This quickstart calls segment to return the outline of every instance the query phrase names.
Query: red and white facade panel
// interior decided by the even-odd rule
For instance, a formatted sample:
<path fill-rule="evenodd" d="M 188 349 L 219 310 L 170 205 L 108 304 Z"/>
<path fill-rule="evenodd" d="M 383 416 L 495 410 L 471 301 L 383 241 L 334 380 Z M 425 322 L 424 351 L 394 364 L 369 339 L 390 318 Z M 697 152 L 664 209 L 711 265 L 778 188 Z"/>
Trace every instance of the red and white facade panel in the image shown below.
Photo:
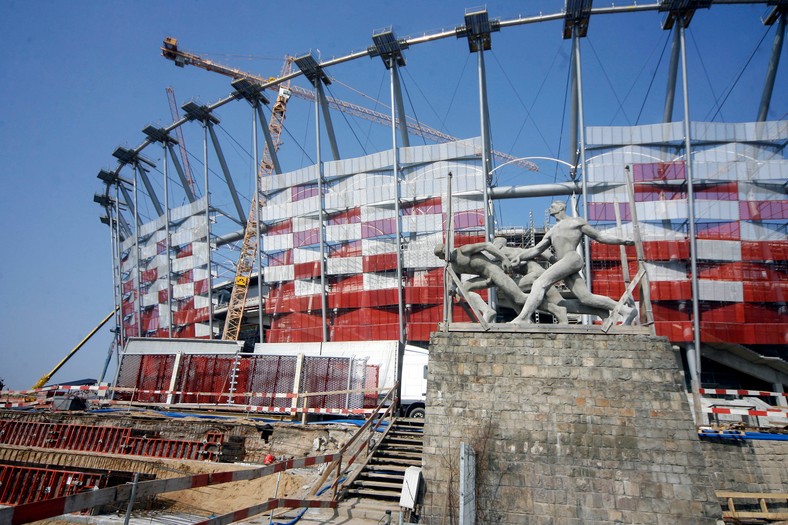
<path fill-rule="evenodd" d="M 207 323 L 210 310 L 207 297 L 209 284 L 208 272 L 209 250 L 206 240 L 208 229 L 205 219 L 205 200 L 201 199 L 193 203 L 170 210 L 169 243 L 164 216 L 139 226 L 138 236 L 127 238 L 120 246 L 121 256 L 120 261 L 121 311 L 125 337 L 168 337 L 171 328 L 174 337 L 208 337 Z M 172 299 L 168 297 L 172 287 Z"/>
<path fill-rule="evenodd" d="M 783 306 L 788 295 L 788 202 L 785 191 L 788 180 L 788 166 L 782 146 L 788 136 L 788 121 L 736 124 L 696 123 L 691 124 L 693 181 L 701 336 L 703 342 L 729 342 L 743 344 L 788 344 L 788 317 Z M 657 331 L 677 342 L 692 341 L 690 251 L 686 162 L 681 122 L 628 128 L 589 128 L 587 136 L 590 150 L 589 181 L 622 184 L 616 188 L 590 196 L 589 219 L 598 228 L 616 233 L 615 206 L 623 222 L 622 234 L 632 235 L 630 204 L 624 181 L 625 166 L 629 166 L 634 184 L 635 203 L 650 281 Z M 617 297 L 623 290 L 619 247 L 592 243 L 594 291 Z M 630 271 L 634 269 L 634 250 L 628 248 Z"/>
<path fill-rule="evenodd" d="M 348 341 L 398 338 L 397 223 L 399 219 L 403 245 L 404 288 L 408 339 L 426 342 L 442 317 L 442 263 L 434 254 L 435 245 L 443 242 L 447 223 L 445 199 L 450 171 L 454 191 L 462 195 L 453 199 L 454 224 L 460 238 L 470 235 L 473 241 L 481 240 L 483 226 L 482 183 L 479 139 L 440 145 L 404 148 L 399 151 L 400 181 L 400 216 L 394 211 L 397 189 L 393 171 L 393 153 L 389 151 L 358 158 L 324 163 L 324 218 L 323 237 L 326 260 L 327 291 L 320 286 L 320 198 L 317 187 L 318 170 L 314 167 L 271 177 L 265 182 L 271 195 L 262 214 L 264 227 L 262 245 L 266 263 L 264 274 L 270 290 L 266 308 L 273 320 L 266 342 L 281 343 L 319 341 L 322 337 L 321 293 L 327 293 L 329 334 L 332 341 Z"/>

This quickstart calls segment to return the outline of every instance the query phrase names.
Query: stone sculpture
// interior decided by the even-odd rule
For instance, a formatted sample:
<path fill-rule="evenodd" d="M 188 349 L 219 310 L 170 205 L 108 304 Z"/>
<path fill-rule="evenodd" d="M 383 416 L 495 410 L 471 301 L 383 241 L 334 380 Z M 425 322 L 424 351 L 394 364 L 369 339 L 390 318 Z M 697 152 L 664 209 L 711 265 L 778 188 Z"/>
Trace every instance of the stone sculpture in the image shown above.
<path fill-rule="evenodd" d="M 468 301 L 477 311 L 481 312 L 485 322 L 492 322 L 496 316 L 496 311 L 487 304 L 476 291 L 494 286 L 500 293 L 504 294 L 515 304 L 524 305 L 527 297 L 507 273 L 511 271 L 511 263 L 508 257 L 497 247 L 493 243 L 483 242 L 461 246 L 451 250 L 449 261 L 452 269 L 458 277 L 462 274 L 469 274 L 478 276 L 462 283 L 462 291 Z M 445 259 L 445 246 L 441 244 L 436 246 L 434 252 L 437 257 Z M 498 260 L 494 261 L 482 253 L 487 252 Z"/>
<path fill-rule="evenodd" d="M 600 232 L 591 226 L 583 218 L 567 216 L 565 203 L 556 200 L 549 208 L 550 215 L 556 218 L 557 224 L 547 232 L 543 239 L 533 248 L 526 249 L 514 263 L 518 265 L 521 259 L 529 260 L 551 248 L 554 254 L 550 258 L 551 265 L 533 282 L 531 291 L 521 312 L 512 322 L 530 323 L 532 315 L 536 310 L 550 286 L 562 279 L 581 305 L 610 312 L 616 307 L 616 302 L 608 297 L 591 293 L 579 272 L 584 266 L 583 259 L 577 249 L 584 235 L 604 244 L 625 245 L 629 246 L 634 245 L 633 241 L 620 238 Z M 626 324 L 631 324 L 637 314 L 637 310 L 625 304 L 620 310 Z"/>
<path fill-rule="evenodd" d="M 530 323 L 532 314 L 538 310 L 550 313 L 562 324 L 568 323 L 567 312 L 589 314 L 607 318 L 616 306 L 616 302 L 608 297 L 591 293 L 579 272 L 583 267 L 583 260 L 577 249 L 584 235 L 604 244 L 634 245 L 632 241 L 599 232 L 581 218 L 567 216 L 565 203 L 557 201 L 550 206 L 550 212 L 558 222 L 535 247 L 526 249 L 507 247 L 505 238 L 496 238 L 493 243 L 485 242 L 465 245 L 452 250 L 449 260 L 452 269 L 457 275 L 468 274 L 477 276 L 461 283 L 463 294 L 468 302 L 480 313 L 486 322 L 494 322 L 497 313 L 476 291 L 494 286 L 499 293 L 500 303 L 521 312 L 512 322 Z M 638 313 L 635 308 L 625 305 L 620 310 L 626 324 L 630 324 Z M 554 285 L 562 279 L 574 297 L 565 299 Z M 551 248 L 553 253 L 545 258 L 550 264 L 546 269 L 534 259 L 544 255 Z M 445 246 L 441 244 L 435 247 L 435 255 L 445 260 Z"/>

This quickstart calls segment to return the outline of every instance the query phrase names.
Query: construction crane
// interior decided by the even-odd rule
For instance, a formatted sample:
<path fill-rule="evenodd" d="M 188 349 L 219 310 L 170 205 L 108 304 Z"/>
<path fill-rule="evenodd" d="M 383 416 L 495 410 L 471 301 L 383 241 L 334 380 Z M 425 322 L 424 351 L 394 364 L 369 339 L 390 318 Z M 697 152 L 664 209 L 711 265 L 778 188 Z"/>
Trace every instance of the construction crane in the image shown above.
<path fill-rule="evenodd" d="M 274 77 L 264 78 L 244 71 L 219 64 L 178 48 L 177 39 L 170 37 L 166 37 L 161 48 L 162 56 L 174 62 L 176 66 L 181 67 L 191 65 L 234 78 L 245 78 L 263 84 L 268 84 L 276 81 Z M 329 106 L 352 116 L 359 117 L 374 122 L 387 125 L 391 125 L 391 116 L 368 109 L 364 107 L 331 97 L 326 97 Z M 451 142 L 459 139 L 414 121 L 406 119 L 405 125 L 411 134 L 423 137 L 437 143 Z M 510 155 L 496 151 L 492 151 L 493 155 L 504 162 L 510 162 L 532 171 L 538 171 L 538 166 L 527 160 L 517 159 Z M 314 101 L 316 96 L 313 91 L 295 86 L 289 86 L 292 95 L 305 100 Z M 269 86 L 268 89 L 277 90 L 278 86 Z"/>
<path fill-rule="evenodd" d="M 191 190 L 191 195 L 196 195 L 195 188 L 187 152 L 184 141 L 182 130 L 180 126 L 175 128 L 176 138 L 178 142 L 180 154 L 186 179 Z M 173 88 L 169 86 L 166 88 L 171 114 L 173 121 L 179 121 L 180 117 L 175 97 Z"/>
<path fill-rule="evenodd" d="M 91 337 L 113 317 L 120 307 L 117 307 L 111 312 L 92 330 L 48 373 L 44 374 L 31 388 L 35 390 L 43 387 L 62 366 L 81 348 L 86 344 Z"/>
<path fill-rule="evenodd" d="M 233 286 L 222 336 L 223 340 L 237 340 L 239 336 L 246 304 L 250 280 L 254 265 L 259 241 L 258 236 L 258 211 L 264 197 L 259 190 L 263 187 L 264 180 L 274 172 L 274 165 L 271 152 L 266 143 L 257 174 L 257 185 L 258 191 L 252 201 L 251 209 L 247 216 L 247 222 Z M 287 103 L 290 97 L 289 80 L 279 86 L 277 98 L 273 106 L 268 128 L 275 151 L 279 149 L 285 116 Z M 281 73 L 282 78 L 290 73 L 292 65 L 292 57 L 287 57 Z"/>

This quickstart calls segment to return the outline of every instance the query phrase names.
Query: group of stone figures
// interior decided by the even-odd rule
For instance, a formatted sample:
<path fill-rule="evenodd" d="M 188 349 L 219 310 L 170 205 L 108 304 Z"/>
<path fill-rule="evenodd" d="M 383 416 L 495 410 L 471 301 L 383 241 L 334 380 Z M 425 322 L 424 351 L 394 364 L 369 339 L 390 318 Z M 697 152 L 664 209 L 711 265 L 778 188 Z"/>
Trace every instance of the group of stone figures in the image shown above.
<path fill-rule="evenodd" d="M 491 287 L 497 290 L 498 304 L 520 312 L 512 322 L 531 323 L 533 314 L 538 310 L 552 314 L 562 324 L 568 323 L 567 313 L 590 314 L 606 320 L 618 304 L 611 298 L 591 293 L 580 273 L 584 265 L 583 259 L 577 251 L 584 234 L 603 244 L 634 245 L 633 241 L 600 232 L 592 227 L 583 218 L 567 216 L 564 202 L 556 201 L 551 204 L 549 211 L 557 222 L 533 248 L 506 247 L 506 238 L 498 237 L 492 243 L 486 242 L 465 245 L 452 250 L 449 259 L 450 266 L 456 275 L 467 274 L 476 276 L 461 283 L 462 293 L 470 305 L 489 323 L 496 319 L 497 312 L 475 291 Z M 625 304 L 618 308 L 624 324 L 631 324 L 637 315 L 637 309 Z M 554 284 L 562 280 L 572 294 L 572 298 L 564 298 Z M 437 245 L 434 254 L 445 260 L 445 245 Z M 538 256 L 550 262 L 546 269 L 536 260 Z"/>

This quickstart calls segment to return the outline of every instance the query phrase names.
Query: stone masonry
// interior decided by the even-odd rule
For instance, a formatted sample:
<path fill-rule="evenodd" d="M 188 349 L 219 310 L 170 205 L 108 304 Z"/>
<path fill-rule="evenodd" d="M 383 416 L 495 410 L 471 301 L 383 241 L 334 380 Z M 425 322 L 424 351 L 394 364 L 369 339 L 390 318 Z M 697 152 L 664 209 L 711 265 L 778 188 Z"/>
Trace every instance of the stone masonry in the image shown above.
<path fill-rule="evenodd" d="M 477 523 L 548 525 L 625 524 L 714 525 L 721 516 L 721 508 L 715 496 L 704 455 L 692 421 L 676 356 L 665 338 L 650 337 L 642 328 L 618 328 L 618 334 L 603 334 L 598 327 L 516 327 L 495 325 L 486 333 L 476 325 L 453 324 L 448 332 L 434 332 L 431 343 L 424 448 L 424 475 L 426 490 L 422 523 L 457 523 L 460 443 L 471 445 L 477 453 Z"/>

